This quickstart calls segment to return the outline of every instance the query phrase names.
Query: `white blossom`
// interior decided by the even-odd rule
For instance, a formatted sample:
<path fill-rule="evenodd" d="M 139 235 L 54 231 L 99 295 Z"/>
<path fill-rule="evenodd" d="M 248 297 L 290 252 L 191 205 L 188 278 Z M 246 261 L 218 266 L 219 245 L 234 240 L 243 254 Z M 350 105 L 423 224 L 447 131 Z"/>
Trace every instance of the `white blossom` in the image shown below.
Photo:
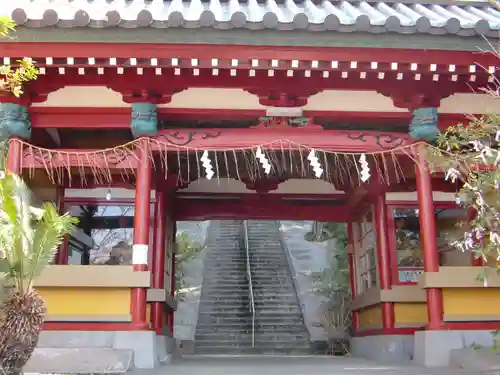
<path fill-rule="evenodd" d="M 449 168 L 445 177 L 445 179 L 446 181 L 450 179 L 454 183 L 460 175 L 460 172 L 456 169 L 452 167 L 453 168 Z"/>
<path fill-rule="evenodd" d="M 474 146 L 474 151 L 479 152 L 483 149 L 484 145 L 481 141 L 475 140 L 472 141 L 468 143 Z"/>
<path fill-rule="evenodd" d="M 490 240 L 492 243 L 496 243 L 500 244 L 500 235 L 496 232 L 491 231 L 490 234 Z"/>

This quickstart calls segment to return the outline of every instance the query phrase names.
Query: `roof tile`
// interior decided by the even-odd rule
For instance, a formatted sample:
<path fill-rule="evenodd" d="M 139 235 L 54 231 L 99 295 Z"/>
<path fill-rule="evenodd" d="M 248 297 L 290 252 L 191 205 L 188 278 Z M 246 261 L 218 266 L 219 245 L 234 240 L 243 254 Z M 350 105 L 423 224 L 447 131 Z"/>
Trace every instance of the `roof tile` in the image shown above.
<path fill-rule="evenodd" d="M 78 0 L 16 0 L 4 5 L 0 11 L 0 15 L 12 17 L 17 24 L 32 27 L 56 26 L 61 27 L 118 27 L 131 28 L 148 27 L 161 28 L 184 27 L 189 28 L 210 27 L 222 29 L 238 28 L 291 30 L 295 29 L 332 30 L 343 32 L 362 31 L 377 33 L 383 32 L 476 35 L 496 35 L 496 31 L 500 30 L 500 11 L 484 3 L 452 3 L 448 5 L 388 2 L 309 0 L 268 0 L 264 2 L 255 0 Z"/>

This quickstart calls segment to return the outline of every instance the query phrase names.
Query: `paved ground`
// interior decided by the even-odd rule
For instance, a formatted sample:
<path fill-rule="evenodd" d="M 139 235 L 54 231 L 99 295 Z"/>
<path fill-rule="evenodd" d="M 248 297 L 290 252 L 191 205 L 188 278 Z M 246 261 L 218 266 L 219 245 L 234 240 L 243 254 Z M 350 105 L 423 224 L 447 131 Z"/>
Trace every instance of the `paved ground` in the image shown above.
<path fill-rule="evenodd" d="M 356 358 L 322 357 L 214 357 L 191 356 L 175 360 L 172 364 L 154 370 L 134 371 L 132 375 L 397 375 L 474 375 L 470 371 L 464 372 L 451 369 L 427 369 L 411 365 L 382 365 L 367 360 Z"/>

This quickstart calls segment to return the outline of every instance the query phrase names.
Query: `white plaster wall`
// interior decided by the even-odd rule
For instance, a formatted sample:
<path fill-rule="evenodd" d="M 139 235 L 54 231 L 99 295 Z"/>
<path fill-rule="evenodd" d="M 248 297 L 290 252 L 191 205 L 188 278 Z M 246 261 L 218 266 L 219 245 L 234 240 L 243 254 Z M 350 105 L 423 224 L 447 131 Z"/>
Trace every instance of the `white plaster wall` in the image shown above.
<path fill-rule="evenodd" d="M 179 340 L 194 340 L 196 329 L 202 285 L 205 253 L 203 250 L 198 256 L 184 264 L 184 278 L 185 286 L 183 300 L 179 302 L 177 311 L 174 314 L 174 337 Z M 187 232 L 191 239 L 203 245 L 206 239 L 209 221 L 198 222 L 192 221 L 178 221 L 177 226 L 177 232 Z"/>
<path fill-rule="evenodd" d="M 317 341 L 326 340 L 327 336 L 324 329 L 320 324 L 320 320 L 326 299 L 314 292 L 314 286 L 311 280 L 311 273 L 319 271 L 324 268 L 329 267 L 332 253 L 331 247 L 335 243 L 308 242 L 304 237 L 307 232 L 311 231 L 313 221 L 281 221 L 280 226 L 289 256 L 298 296 L 302 307 L 305 323 L 309 331 L 311 337 L 311 341 Z"/>

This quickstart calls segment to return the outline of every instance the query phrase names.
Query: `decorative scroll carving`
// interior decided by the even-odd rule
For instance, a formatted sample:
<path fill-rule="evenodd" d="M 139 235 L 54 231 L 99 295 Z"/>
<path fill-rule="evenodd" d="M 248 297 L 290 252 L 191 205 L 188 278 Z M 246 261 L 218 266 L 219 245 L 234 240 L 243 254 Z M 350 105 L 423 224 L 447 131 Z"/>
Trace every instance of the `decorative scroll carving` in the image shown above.
<path fill-rule="evenodd" d="M 401 146 L 405 143 L 405 139 L 399 136 L 388 134 L 377 134 L 358 132 L 348 132 L 347 137 L 352 140 L 357 140 L 364 143 L 370 143 L 367 138 L 371 137 L 371 138 L 375 139 L 375 144 L 379 146 L 382 149 L 386 149 L 386 150 Z"/>
<path fill-rule="evenodd" d="M 301 117 L 264 117 L 260 118 L 261 122 L 257 125 L 251 128 L 255 128 L 282 129 L 295 127 L 299 128 L 310 129 L 323 129 L 321 125 L 314 124 L 311 118 Z"/>
<path fill-rule="evenodd" d="M 169 131 L 160 133 L 156 140 L 163 140 L 173 145 L 178 146 L 189 146 L 193 142 L 198 140 L 202 140 L 213 139 L 217 138 L 221 135 L 220 131 Z"/>

